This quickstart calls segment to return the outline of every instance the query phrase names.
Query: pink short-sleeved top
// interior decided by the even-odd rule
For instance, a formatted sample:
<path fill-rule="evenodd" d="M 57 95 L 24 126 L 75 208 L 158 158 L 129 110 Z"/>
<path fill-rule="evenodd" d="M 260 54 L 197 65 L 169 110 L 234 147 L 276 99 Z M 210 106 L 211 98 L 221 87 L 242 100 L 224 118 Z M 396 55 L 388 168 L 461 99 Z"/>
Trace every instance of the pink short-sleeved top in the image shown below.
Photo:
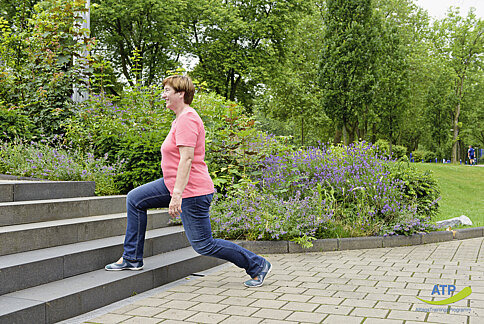
<path fill-rule="evenodd" d="M 194 147 L 194 158 L 192 163 L 188 182 L 182 194 L 182 198 L 186 198 L 210 194 L 214 192 L 214 187 L 213 182 L 209 174 L 207 165 L 204 161 L 205 153 L 205 131 L 203 123 L 197 112 L 190 107 L 185 109 L 179 117 L 172 122 L 171 128 L 161 147 L 161 152 L 162 156 L 161 165 L 165 185 L 172 195 L 174 189 L 179 161 L 180 161 L 179 146 L 183 146 Z"/>

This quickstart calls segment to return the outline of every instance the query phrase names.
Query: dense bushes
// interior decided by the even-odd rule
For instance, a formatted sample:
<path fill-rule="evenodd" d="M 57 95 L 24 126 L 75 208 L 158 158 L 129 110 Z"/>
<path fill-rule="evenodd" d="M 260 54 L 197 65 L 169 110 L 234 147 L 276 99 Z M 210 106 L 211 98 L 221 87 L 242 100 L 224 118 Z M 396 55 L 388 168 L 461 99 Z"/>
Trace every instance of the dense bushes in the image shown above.
<path fill-rule="evenodd" d="M 416 150 L 411 153 L 413 158 L 414 162 L 435 162 L 435 160 L 437 156 L 434 152 L 423 150 Z"/>
<path fill-rule="evenodd" d="M 381 139 L 375 143 L 376 148 L 377 146 L 380 154 L 387 157 L 390 157 L 390 147 L 389 142 Z M 399 159 L 405 156 L 407 152 L 407 148 L 403 146 L 399 145 L 392 145 L 391 156 L 391 157 L 395 159 Z"/>
<path fill-rule="evenodd" d="M 378 155 L 376 148 L 363 142 L 348 147 L 336 146 L 324 146 L 295 151 L 290 154 L 268 156 L 265 160 L 259 176 L 253 177 L 244 190 L 233 192 L 215 203 L 212 209 L 213 229 L 219 235 L 229 238 L 252 238 L 291 239 L 332 237 L 337 234 L 357 236 L 381 234 L 395 234 L 395 231 L 387 231 L 388 227 L 409 223 L 419 224 L 408 228 L 407 235 L 416 230 L 423 230 L 436 209 L 439 195 L 439 190 L 429 174 L 421 172 L 405 163 L 398 163 Z"/>
<path fill-rule="evenodd" d="M 126 193 L 131 189 L 144 183 L 157 179 L 161 177 L 160 164 L 161 158 L 160 147 L 170 128 L 173 117 L 170 112 L 165 109 L 161 99 L 161 89 L 156 87 L 134 87 L 128 89 L 119 97 L 100 95 L 91 97 L 86 101 L 79 105 L 72 118 L 66 120 L 64 126 L 67 130 L 66 138 L 83 152 L 92 152 L 97 157 L 107 156 L 109 162 L 113 163 L 122 159 L 125 163 L 124 173 L 116 177 L 116 183 L 122 193 Z"/>
<path fill-rule="evenodd" d="M 86 85 L 89 72 L 89 59 L 80 59 L 78 54 L 90 50 L 94 43 L 80 26 L 83 19 L 79 13 L 86 10 L 83 1 L 53 0 L 39 1 L 35 6 L 31 18 L 27 19 L 23 13 L 10 18 L 11 22 L 0 18 L 0 60 L 2 68 L 0 75 L 0 95 L 4 105 L 10 109 L 18 109 L 24 112 L 39 131 L 45 134 L 62 134 L 61 122 L 71 115 L 71 105 L 74 86 L 79 89 Z M 76 38 L 83 39 L 83 42 L 77 42 Z"/>
<path fill-rule="evenodd" d="M 31 122 L 27 116 L 14 109 L 9 109 L 2 107 L 0 101 L 0 141 L 11 141 L 17 138 L 23 138 L 29 140 L 35 135 L 34 125 Z"/>

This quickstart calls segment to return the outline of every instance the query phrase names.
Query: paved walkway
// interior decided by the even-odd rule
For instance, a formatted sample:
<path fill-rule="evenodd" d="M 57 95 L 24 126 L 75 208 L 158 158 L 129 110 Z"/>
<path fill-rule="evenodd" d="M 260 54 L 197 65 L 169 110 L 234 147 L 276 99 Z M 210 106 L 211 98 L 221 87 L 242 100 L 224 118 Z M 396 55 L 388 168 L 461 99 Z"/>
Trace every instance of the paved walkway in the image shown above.
<path fill-rule="evenodd" d="M 241 283 L 247 278 L 243 271 L 232 265 L 224 265 L 202 277 L 193 276 L 88 314 L 65 322 L 94 323 L 278 323 L 389 323 L 464 323 L 471 324 L 484 323 L 484 237 L 466 240 L 406 247 L 299 254 L 271 254 L 266 256 L 273 264 L 274 268 L 263 287 L 255 289 L 244 288 Z M 467 287 L 471 287 L 473 293 L 466 298 L 450 305 L 438 306 L 430 305 L 418 300 L 415 296 L 432 301 L 434 285 L 455 285 L 456 293 Z M 445 294 L 434 299 L 441 300 L 449 297 L 446 290 Z"/>

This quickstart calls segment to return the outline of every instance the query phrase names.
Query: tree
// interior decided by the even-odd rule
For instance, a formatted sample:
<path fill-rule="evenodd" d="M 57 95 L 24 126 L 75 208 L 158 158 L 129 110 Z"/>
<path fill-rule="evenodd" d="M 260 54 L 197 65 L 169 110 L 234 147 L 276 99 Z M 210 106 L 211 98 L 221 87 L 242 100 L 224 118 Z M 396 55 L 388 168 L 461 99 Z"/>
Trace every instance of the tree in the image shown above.
<path fill-rule="evenodd" d="M 422 38 L 426 35 L 422 31 L 429 22 L 425 15 L 415 6 L 411 0 L 377 0 L 375 4 L 375 16 L 373 24 L 379 29 L 378 47 L 379 51 L 376 60 L 376 82 L 374 88 L 375 99 L 373 109 L 369 109 L 366 119 L 362 120 L 364 126 L 361 138 L 365 134 L 371 133 L 371 140 L 374 144 L 377 137 L 382 137 L 388 140 L 390 145 L 389 149 L 391 154 L 393 143 L 400 144 L 404 132 L 408 129 L 405 125 L 409 122 L 405 117 L 410 108 L 411 102 L 410 98 L 413 94 L 410 82 L 415 59 L 422 59 L 420 55 L 428 55 L 422 49 Z M 373 126 L 367 129 L 367 124 Z"/>
<path fill-rule="evenodd" d="M 458 9 L 451 8 L 446 18 L 435 21 L 433 26 L 434 36 L 434 44 L 436 53 L 444 64 L 448 66 L 452 72 L 452 83 L 454 99 L 454 107 L 452 117 L 453 138 L 452 149 L 452 162 L 456 164 L 459 160 L 459 133 L 461 126 L 460 116 L 464 107 L 463 106 L 468 80 L 469 71 L 476 65 L 482 65 L 482 56 L 484 52 L 484 21 L 476 16 L 473 9 L 470 10 L 466 18 L 460 17 Z"/>
<path fill-rule="evenodd" d="M 332 137 L 332 123 L 323 111 L 321 104 L 321 93 L 317 82 L 322 38 L 324 29 L 322 9 L 315 1 L 311 1 L 311 10 L 302 14 L 297 25 L 287 33 L 286 44 L 286 54 L 284 58 L 275 63 L 275 73 L 266 81 L 264 91 L 258 98 L 256 106 L 259 120 L 262 124 L 264 129 L 279 135 L 290 135 L 294 137 L 294 142 L 303 145 L 315 145 L 320 141 L 326 141 Z"/>
<path fill-rule="evenodd" d="M 92 35 L 102 43 L 96 53 L 103 55 L 112 63 L 119 76 L 132 86 L 137 82 L 142 82 L 147 86 L 165 76 L 167 71 L 180 65 L 180 57 L 183 53 L 178 45 L 180 37 L 184 37 L 183 31 L 182 18 L 187 12 L 187 1 L 181 0 L 139 0 L 135 1 L 123 0 L 92 0 L 91 5 L 91 21 Z"/>
<path fill-rule="evenodd" d="M 190 32 L 190 38 L 186 44 L 187 52 L 195 55 L 198 61 L 193 73 L 196 78 L 206 82 L 218 93 L 231 100 L 237 100 L 249 106 L 259 83 L 263 84 L 271 76 L 278 61 L 284 58 L 287 33 L 296 25 L 299 13 L 307 8 L 306 1 L 300 0 L 259 0 L 247 1 L 225 0 L 191 0 L 190 5 L 191 10 L 184 21 Z"/>
<path fill-rule="evenodd" d="M 325 17 L 326 27 L 322 45 L 322 57 L 320 67 L 320 85 L 323 92 L 323 106 L 326 113 L 342 131 L 345 145 L 353 142 L 359 126 L 359 119 L 367 113 L 366 109 L 371 107 L 374 96 L 372 91 L 375 81 L 375 65 L 377 53 L 377 41 L 375 28 L 372 24 L 372 13 L 371 0 L 326 0 L 327 10 Z"/>

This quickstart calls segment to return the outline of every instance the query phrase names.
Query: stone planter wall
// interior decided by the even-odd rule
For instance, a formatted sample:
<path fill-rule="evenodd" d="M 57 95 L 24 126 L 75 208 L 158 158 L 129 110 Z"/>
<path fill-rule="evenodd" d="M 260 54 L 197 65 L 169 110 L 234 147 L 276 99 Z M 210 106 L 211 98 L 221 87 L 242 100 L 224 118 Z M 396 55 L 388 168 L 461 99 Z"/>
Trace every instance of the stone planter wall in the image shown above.
<path fill-rule="evenodd" d="M 312 241 L 313 245 L 311 248 L 303 248 L 299 245 L 291 241 L 236 241 L 243 247 L 258 254 L 266 254 L 318 252 L 336 251 L 378 248 L 407 246 L 458 240 L 481 237 L 484 237 L 484 227 L 460 229 L 450 231 L 439 231 L 427 233 L 421 233 L 408 236 L 403 235 L 382 237 L 381 236 L 348 238 L 328 239 L 321 239 Z"/>

